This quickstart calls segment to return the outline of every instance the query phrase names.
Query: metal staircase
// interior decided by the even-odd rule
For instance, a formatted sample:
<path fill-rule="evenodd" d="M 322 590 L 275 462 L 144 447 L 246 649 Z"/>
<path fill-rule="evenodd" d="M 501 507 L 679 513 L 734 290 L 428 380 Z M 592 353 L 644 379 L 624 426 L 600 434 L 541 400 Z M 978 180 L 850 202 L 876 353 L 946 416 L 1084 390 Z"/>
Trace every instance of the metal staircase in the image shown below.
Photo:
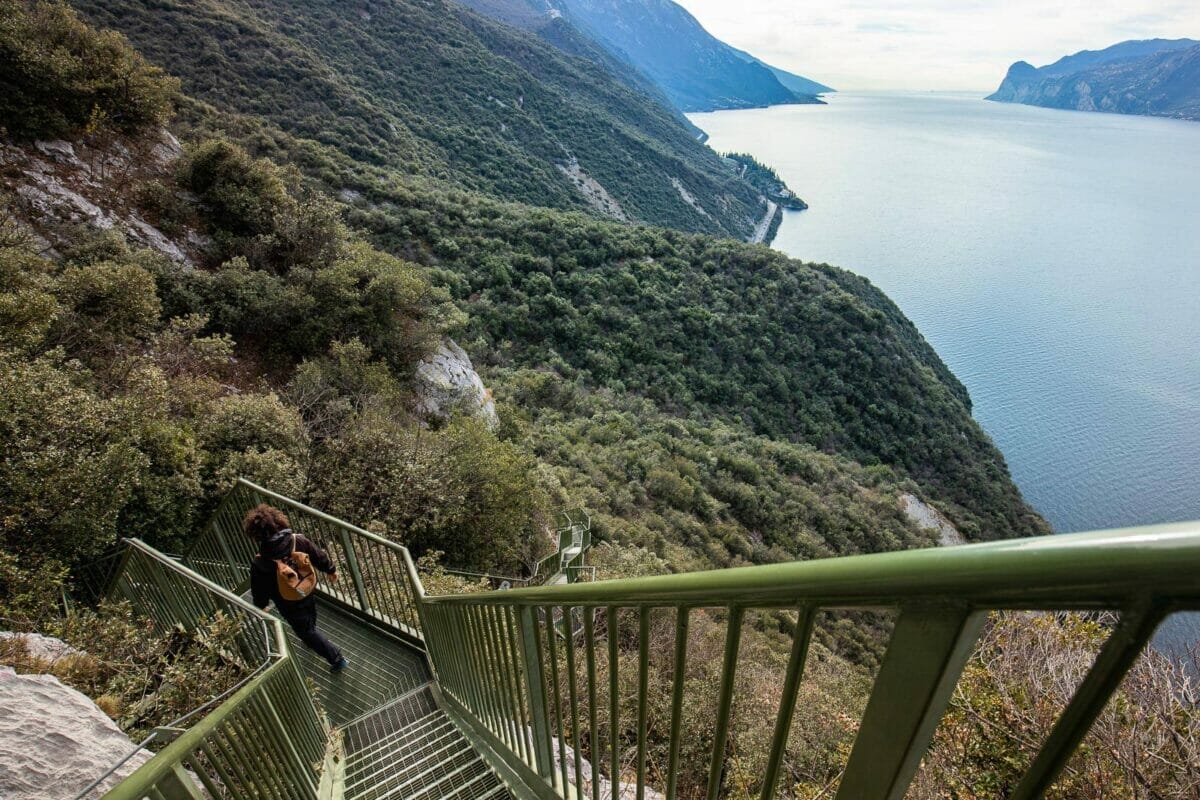
<path fill-rule="evenodd" d="M 836 795 L 839 800 L 897 800 L 905 795 L 990 610 L 1114 610 L 1120 619 L 1012 795 L 1017 800 L 1041 797 L 1050 787 L 1161 620 L 1174 611 L 1200 610 L 1200 524 L 1173 525 L 625 580 L 558 584 L 466 595 L 426 596 L 413 562 L 404 547 L 241 480 L 186 557 L 178 561 L 130 540 L 115 568 L 107 593 L 127 598 L 159 626 L 192 628 L 216 613 L 239 621 L 238 653 L 249 673 L 239 686 L 165 729 L 156 755 L 106 795 L 117 800 L 180 798 L 328 798 L 416 800 L 615 800 L 614 783 L 639 800 L 648 794 L 650 775 L 669 799 L 678 796 L 683 712 L 707 707 L 714 721 L 708 770 L 698 778 L 708 800 L 724 796 L 728 733 L 738 693 L 738 658 L 743 628 L 768 615 L 786 621 L 790 648 L 774 718 L 762 720 L 772 739 L 757 793 L 764 800 L 777 796 L 815 615 L 823 609 L 890 609 L 897 619 Z M 351 657 L 352 669 L 336 676 L 292 640 L 277 619 L 242 600 L 253 548 L 239 528 L 243 512 L 262 501 L 284 508 L 295 529 L 327 548 L 344 578 L 319 589 L 321 623 Z M 689 621 L 701 612 L 724 626 L 724 651 L 715 692 L 687 693 Z M 652 615 L 674 628 L 669 728 L 649 730 L 649 657 Z M 562 553 L 576 544 L 576 531 L 560 537 L 559 566 L 570 572 Z M 670 755 L 648 770 L 651 737 Z M 555 622 L 579 618 L 579 636 Z M 632 702 L 619 686 L 637 686 Z"/>

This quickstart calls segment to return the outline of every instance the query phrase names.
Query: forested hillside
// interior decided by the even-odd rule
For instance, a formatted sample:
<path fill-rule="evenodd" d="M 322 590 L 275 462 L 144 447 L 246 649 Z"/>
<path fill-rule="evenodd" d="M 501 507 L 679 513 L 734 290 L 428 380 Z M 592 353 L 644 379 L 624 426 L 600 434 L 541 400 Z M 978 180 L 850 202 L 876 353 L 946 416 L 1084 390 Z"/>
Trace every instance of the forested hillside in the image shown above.
<path fill-rule="evenodd" d="M 59 266 L 17 255 L 11 286 L 55 284 L 59 270 L 83 277 L 98 258 L 135 282 L 107 289 L 119 295 L 153 278 L 155 288 L 144 318 L 121 346 L 145 349 L 159 332 L 221 338 L 239 366 L 216 383 L 258 387 L 283 400 L 285 415 L 315 413 L 289 404 L 294 380 L 336 368 L 355 414 L 316 415 L 351 427 L 307 429 L 297 421 L 273 428 L 289 446 L 252 445 L 289 454 L 288 466 L 263 473 L 353 519 L 376 519 L 411 536 L 415 519 L 442 519 L 421 542 L 453 551 L 460 566 L 515 566 L 520 535 L 551 504 L 579 504 L 582 494 L 602 508 L 600 534 L 643 544 L 678 544 L 676 567 L 885 549 L 927 541 L 896 513 L 898 493 L 912 489 L 938 502 L 970 539 L 1043 532 L 1045 524 L 1022 503 L 999 454 L 970 417 L 967 393 L 893 304 L 864 280 L 832 267 L 801 264 L 768 249 L 671 231 L 601 222 L 588 216 L 513 204 L 404 177 L 402 161 L 361 166 L 347 140 L 325 144 L 288 135 L 264 119 L 179 97 L 189 117 L 178 128 L 194 148 L 172 173 L 123 189 L 129 201 L 165 230 L 199 229 L 207 243 L 200 272 L 152 261 L 113 244 L 65 252 Z M 497 460 L 512 467 L 535 453 L 555 477 L 527 496 L 547 498 L 543 507 L 499 504 L 508 545 L 483 551 L 448 534 L 447 517 L 498 526 L 476 507 L 440 508 L 454 495 L 355 490 L 353 477 L 380 468 L 368 447 L 382 436 L 406 437 L 405 389 L 415 362 L 438 336 L 453 332 L 473 354 L 513 421 L 502 428 L 514 453 Z M 173 83 L 146 65 L 142 102 L 107 96 L 84 98 L 71 115 L 22 132 L 25 136 L 106 135 L 92 112 L 110 106 L 117 136 L 161 121 Z M 182 538 L 214 500 L 232 473 L 266 461 L 203 456 L 206 472 L 181 483 L 170 468 L 168 485 L 188 485 L 188 512 L 167 526 Z M 285 172 L 203 132 L 226 123 L 244 146 L 291 160 L 325 185 L 354 182 L 348 211 L 339 210 L 297 174 Z M 64 74 L 62 84 L 15 75 L 9 83 L 29 87 L 25 105 L 46 107 L 97 86 L 90 76 Z M 95 548 L 110 544 L 115 520 L 177 504 L 140 493 L 105 492 L 116 506 L 96 531 Z M 597 402 L 620 433 L 582 432 L 596 417 Z M 727 443 L 739 456 L 685 446 L 687 439 Z M 285 109 L 322 107 L 314 87 Z M 468 452 L 446 441 L 446 475 Z M 94 400 L 107 403 L 121 387 L 99 380 Z M 389 255 L 369 250 L 342 226 L 342 218 Z M 60 345 L 33 337 L 39 365 Z M 204 424 L 190 405 L 175 411 L 190 429 Z M 110 371 L 114 345 L 104 346 L 93 369 Z M 519 490 L 482 461 L 473 472 Z M 336 489 L 321 475 L 322 463 L 338 463 Z M 123 127 L 116 110 L 151 109 Z M 610 464 L 601 473 L 580 466 L 594 457 Z M 192 24 L 181 6 L 173 8 L 177 25 Z M 619 441 L 624 455 L 603 455 Z M 270 95 L 246 90 L 256 104 Z M 17 103 L 9 113 L 28 120 Z"/>
<path fill-rule="evenodd" d="M 389 197 L 372 210 L 356 208 L 348 219 L 370 232 L 377 245 L 440 269 L 435 280 L 448 285 L 468 312 L 471 348 L 483 363 L 553 370 L 560 379 L 648 398 L 666 412 L 685 417 L 725 420 L 753 432 L 802 443 L 866 463 L 888 465 L 915 479 L 941 500 L 972 539 L 1044 532 L 1045 524 L 1023 504 L 998 451 L 970 416 L 968 394 L 902 313 L 868 281 L 833 267 L 800 263 L 769 249 L 659 229 L 623 227 L 469 196 L 411 192 Z"/>
<path fill-rule="evenodd" d="M 124 32 L 143 55 L 181 78 L 186 93 L 221 110 L 223 127 L 260 128 L 255 138 L 271 139 L 263 123 L 291 135 L 305 148 L 334 148 L 358 165 L 385 168 L 390 174 L 428 177 L 444 187 L 461 187 L 520 202 L 567 209 L 595 209 L 610 216 L 739 238 L 748 236 L 766 208 L 758 193 L 729 170 L 672 112 L 631 81 L 614 78 L 615 60 L 605 64 L 565 53 L 532 34 L 489 20 L 450 0 L 377 2 L 214 0 L 147 4 L 125 0 L 83 0 L 75 4 L 93 23 Z"/>

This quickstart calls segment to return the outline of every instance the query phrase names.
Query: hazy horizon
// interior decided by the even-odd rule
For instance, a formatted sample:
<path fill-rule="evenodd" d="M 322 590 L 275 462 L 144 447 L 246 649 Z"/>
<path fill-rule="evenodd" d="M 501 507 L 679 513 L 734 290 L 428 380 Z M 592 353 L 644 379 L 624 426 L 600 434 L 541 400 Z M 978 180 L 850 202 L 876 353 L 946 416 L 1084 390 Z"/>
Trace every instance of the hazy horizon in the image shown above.
<path fill-rule="evenodd" d="M 1071 1 L 1049 7 L 1035 0 L 911 0 L 901 3 L 882 3 L 869 0 L 814 0 L 801 7 L 781 0 L 744 0 L 734 5 L 725 0 L 678 0 L 711 34 L 776 66 L 843 90 L 926 90 L 993 91 L 1014 61 L 1026 60 L 1038 67 L 1078 51 L 1100 49 L 1128 39 L 1200 38 L 1200 3 L 1152 2 L 1130 5 L 1119 0 Z"/>

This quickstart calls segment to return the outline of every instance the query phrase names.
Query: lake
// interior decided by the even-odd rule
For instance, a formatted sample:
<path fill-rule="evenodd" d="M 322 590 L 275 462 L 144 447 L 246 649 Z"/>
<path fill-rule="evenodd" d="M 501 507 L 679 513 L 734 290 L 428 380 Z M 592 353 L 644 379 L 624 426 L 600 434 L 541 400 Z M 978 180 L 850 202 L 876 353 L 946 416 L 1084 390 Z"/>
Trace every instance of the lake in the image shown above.
<path fill-rule="evenodd" d="M 897 303 L 971 392 L 975 416 L 1001 449 L 1025 498 L 1061 532 L 1200 519 L 1200 123 L 1047 109 L 982 101 L 979 94 L 837 94 L 824 106 L 792 106 L 690 115 L 717 151 L 744 151 L 773 166 L 811 209 L 786 213 L 773 247 L 800 259 L 839 265 L 869 278 Z M 1200 640 L 1200 625 L 1194 618 L 1172 620 L 1170 640 Z"/>

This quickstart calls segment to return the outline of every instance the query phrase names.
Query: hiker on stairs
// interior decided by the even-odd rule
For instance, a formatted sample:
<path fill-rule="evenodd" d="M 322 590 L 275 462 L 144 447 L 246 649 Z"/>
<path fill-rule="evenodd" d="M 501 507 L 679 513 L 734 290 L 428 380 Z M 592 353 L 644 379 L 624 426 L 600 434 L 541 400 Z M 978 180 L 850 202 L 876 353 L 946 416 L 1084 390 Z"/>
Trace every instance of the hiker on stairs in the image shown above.
<path fill-rule="evenodd" d="M 248 512 L 243 521 L 243 531 L 258 544 L 259 550 L 251 562 L 251 588 L 253 605 L 265 610 L 272 601 L 281 615 L 305 644 L 328 661 L 332 672 L 339 672 L 348 666 L 348 661 L 337 647 L 318 630 L 315 591 L 318 570 L 326 575 L 331 582 L 337 581 L 336 568 L 327 553 L 303 535 L 294 533 L 286 515 L 278 509 L 266 504 L 261 504 Z"/>

